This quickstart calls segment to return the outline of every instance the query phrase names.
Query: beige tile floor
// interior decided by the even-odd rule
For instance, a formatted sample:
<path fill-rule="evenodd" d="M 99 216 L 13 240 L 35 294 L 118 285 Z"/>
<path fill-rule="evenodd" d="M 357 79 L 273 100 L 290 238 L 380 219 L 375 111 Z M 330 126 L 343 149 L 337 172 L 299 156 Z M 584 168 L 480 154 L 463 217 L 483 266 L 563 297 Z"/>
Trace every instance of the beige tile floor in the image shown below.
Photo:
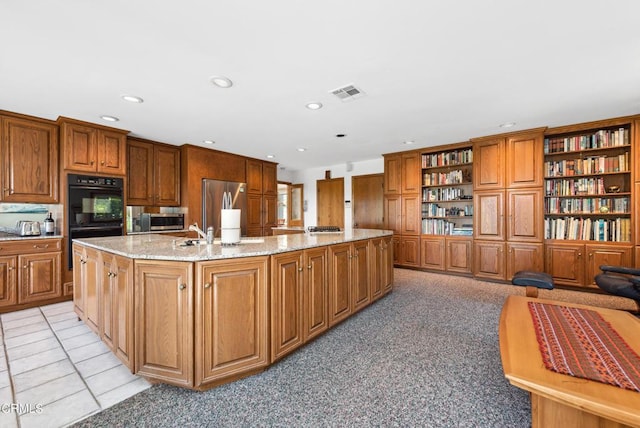
<path fill-rule="evenodd" d="M 150 387 L 147 381 L 130 373 L 100 340 L 74 313 L 72 301 L 55 304 L 0 315 L 2 350 L 0 354 L 0 427 L 6 428 L 15 427 L 63 427 L 96 413 Z"/>

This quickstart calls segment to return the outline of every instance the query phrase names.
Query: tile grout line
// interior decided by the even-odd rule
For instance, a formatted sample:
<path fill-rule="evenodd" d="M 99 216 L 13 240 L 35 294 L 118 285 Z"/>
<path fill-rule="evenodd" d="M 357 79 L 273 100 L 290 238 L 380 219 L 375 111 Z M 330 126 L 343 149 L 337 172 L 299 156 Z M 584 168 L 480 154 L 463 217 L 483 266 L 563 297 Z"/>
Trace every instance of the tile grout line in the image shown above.
<path fill-rule="evenodd" d="M 98 412 L 102 411 L 102 407 L 100 403 L 95 395 L 86 382 L 84 378 L 81 373 L 80 373 L 71 359 L 64 346 L 49 322 L 49 321 L 46 315 L 39 306 L 38 308 L 44 317 L 47 324 L 51 330 L 61 347 L 63 352 L 73 368 L 74 372 L 79 376 L 82 382 L 85 386 L 87 390 L 96 403 L 98 407 Z M 66 396 L 59 399 L 49 403 L 49 405 L 67 397 Z M 90 413 L 88 416 L 94 413 Z"/>
<path fill-rule="evenodd" d="M 14 382 L 12 377 L 11 372 L 7 350 L 6 343 L 6 337 L 4 333 L 4 322 L 0 316 L 0 329 L 2 333 L 2 339 L 3 351 L 7 368 L 7 374 L 9 377 L 9 386 L 11 390 L 12 403 L 7 404 L 16 404 L 16 396 Z M 17 427 L 20 428 L 21 426 L 20 415 L 16 412 L 15 416 Z"/>

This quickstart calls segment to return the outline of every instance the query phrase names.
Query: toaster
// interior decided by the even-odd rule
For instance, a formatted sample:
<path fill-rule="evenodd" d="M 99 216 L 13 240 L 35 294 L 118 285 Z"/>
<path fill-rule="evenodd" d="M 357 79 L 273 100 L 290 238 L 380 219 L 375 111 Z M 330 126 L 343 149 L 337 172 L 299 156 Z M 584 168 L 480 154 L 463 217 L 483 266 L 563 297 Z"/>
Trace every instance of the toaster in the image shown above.
<path fill-rule="evenodd" d="M 40 223 L 36 221 L 18 221 L 16 225 L 16 233 L 22 236 L 38 236 L 41 234 Z"/>

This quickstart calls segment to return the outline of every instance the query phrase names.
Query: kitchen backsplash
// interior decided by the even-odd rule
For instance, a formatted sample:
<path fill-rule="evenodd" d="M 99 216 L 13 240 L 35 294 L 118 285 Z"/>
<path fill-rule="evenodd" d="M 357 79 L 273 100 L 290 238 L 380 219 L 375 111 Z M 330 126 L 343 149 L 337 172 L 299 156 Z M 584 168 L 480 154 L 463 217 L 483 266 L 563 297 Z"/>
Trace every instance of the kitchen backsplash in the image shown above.
<path fill-rule="evenodd" d="M 15 228 L 17 221 L 23 220 L 32 221 L 37 221 L 41 223 L 41 230 L 44 231 L 44 220 L 50 211 L 55 222 L 55 230 L 57 234 L 61 234 L 60 221 L 62 218 L 63 208 L 63 204 L 38 204 L 0 203 L 0 227 L 3 230 L 9 230 Z"/>

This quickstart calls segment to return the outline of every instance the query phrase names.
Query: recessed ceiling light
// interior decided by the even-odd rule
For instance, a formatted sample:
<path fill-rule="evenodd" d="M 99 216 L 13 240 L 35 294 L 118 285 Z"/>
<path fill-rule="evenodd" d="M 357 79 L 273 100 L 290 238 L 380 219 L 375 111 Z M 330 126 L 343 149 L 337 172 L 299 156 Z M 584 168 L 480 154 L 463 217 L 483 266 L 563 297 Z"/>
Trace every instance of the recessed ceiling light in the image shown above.
<path fill-rule="evenodd" d="M 517 124 L 514 122 L 509 122 L 501 124 L 500 123 L 499 127 L 504 128 L 509 128 L 514 126 Z"/>
<path fill-rule="evenodd" d="M 101 118 L 102 119 L 109 122 L 116 122 L 120 119 L 114 116 L 106 115 L 102 115 Z"/>
<path fill-rule="evenodd" d="M 340 134 L 336 134 L 337 139 L 338 138 L 342 138 L 346 136 L 346 134 L 338 133 Z"/>
<path fill-rule="evenodd" d="M 130 95 L 122 95 L 121 98 L 126 101 L 128 102 L 135 103 L 143 103 L 144 101 L 141 97 Z"/>
<path fill-rule="evenodd" d="M 322 103 L 318 102 L 311 102 L 306 105 L 306 109 L 307 108 L 311 110 L 317 110 L 323 107 Z"/>
<path fill-rule="evenodd" d="M 410 141 L 411 140 L 407 141 L 405 141 L 402 143 L 406 145 L 410 145 L 414 144 L 414 141 Z"/>
<path fill-rule="evenodd" d="M 211 140 L 203 140 L 203 143 L 208 144 L 215 144 L 215 141 Z"/>
<path fill-rule="evenodd" d="M 298 150 L 296 151 L 300 152 L 304 152 L 308 149 L 304 148 L 301 147 L 296 149 Z"/>
<path fill-rule="evenodd" d="M 272 159 L 275 158 L 275 155 L 270 154 L 266 156 L 268 159 Z"/>
<path fill-rule="evenodd" d="M 232 87 L 233 83 L 229 78 L 222 76 L 212 76 L 210 79 L 211 83 L 218 87 L 223 88 L 227 88 Z"/>

